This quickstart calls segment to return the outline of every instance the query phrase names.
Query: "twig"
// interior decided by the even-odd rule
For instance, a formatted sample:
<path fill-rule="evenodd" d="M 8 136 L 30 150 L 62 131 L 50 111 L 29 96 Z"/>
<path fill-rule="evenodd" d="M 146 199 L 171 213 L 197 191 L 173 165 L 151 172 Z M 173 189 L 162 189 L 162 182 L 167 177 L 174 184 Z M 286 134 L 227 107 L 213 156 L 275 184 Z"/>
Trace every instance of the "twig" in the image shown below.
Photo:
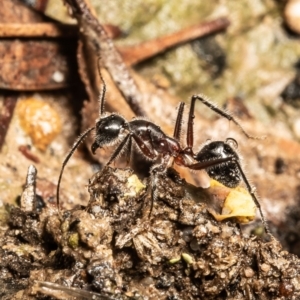
<path fill-rule="evenodd" d="M 44 38 L 48 37 L 53 38 L 58 38 L 62 37 L 66 38 L 71 37 L 78 37 L 78 25 L 69 25 L 53 23 L 36 23 L 28 24 L 10 23 L 6 24 L 0 23 L 0 38 L 7 37 L 12 38 L 16 37 L 18 38 L 23 37 Z M 105 30 L 109 37 L 113 39 L 118 37 L 123 33 L 119 27 L 109 24 L 104 24 L 103 26 Z"/>
<path fill-rule="evenodd" d="M 54 38 L 61 37 L 73 37 L 78 35 L 78 30 L 77 26 L 71 25 L 65 25 L 53 23 L 43 23 L 21 24 L 17 24 L 13 23 L 3 24 L 0 23 L 0 38 L 11 37 L 9 38 L 18 37 L 39 37 L 43 38 L 48 37 Z"/>
<path fill-rule="evenodd" d="M 174 33 L 169 35 L 165 36 L 136 45 L 129 47 L 120 48 L 118 49 L 120 52 L 127 65 L 133 65 L 145 60 L 158 54 L 170 48 L 183 43 L 189 41 L 226 29 L 230 24 L 229 20 L 226 18 L 218 18 L 218 19 L 211 21 L 198 24 Z"/>

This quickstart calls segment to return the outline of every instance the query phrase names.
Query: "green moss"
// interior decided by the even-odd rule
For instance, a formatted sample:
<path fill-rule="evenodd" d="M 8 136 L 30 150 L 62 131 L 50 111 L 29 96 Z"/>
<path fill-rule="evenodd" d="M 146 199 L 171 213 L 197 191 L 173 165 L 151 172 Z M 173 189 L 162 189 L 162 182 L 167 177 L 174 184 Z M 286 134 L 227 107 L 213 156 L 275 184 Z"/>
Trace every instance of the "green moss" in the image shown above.
<path fill-rule="evenodd" d="M 69 246 L 70 246 L 74 249 L 78 247 L 79 241 L 79 237 L 78 233 L 74 233 L 70 235 L 68 241 Z"/>

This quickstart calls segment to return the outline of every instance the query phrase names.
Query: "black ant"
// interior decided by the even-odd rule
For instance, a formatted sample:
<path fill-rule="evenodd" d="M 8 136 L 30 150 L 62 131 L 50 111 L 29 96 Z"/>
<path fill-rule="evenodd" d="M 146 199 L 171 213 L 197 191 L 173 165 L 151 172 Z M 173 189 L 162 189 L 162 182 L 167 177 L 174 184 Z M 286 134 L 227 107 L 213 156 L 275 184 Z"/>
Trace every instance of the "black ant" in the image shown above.
<path fill-rule="evenodd" d="M 57 185 L 57 205 L 59 209 L 59 192 L 62 175 L 65 167 L 68 161 L 82 140 L 93 130 L 95 130 L 95 139 L 91 147 L 93 155 L 97 149 L 106 146 L 118 145 L 103 169 L 109 165 L 126 149 L 130 153 L 133 141 L 144 156 L 152 161 L 162 159 L 156 167 L 163 172 L 174 163 L 195 170 L 200 170 L 205 169 L 211 177 L 219 181 L 229 187 L 235 187 L 243 180 L 255 203 L 259 210 L 265 230 L 269 234 L 270 232 L 259 202 L 242 168 L 239 156 L 230 144 L 238 145 L 234 139 L 228 139 L 225 141 L 217 141 L 211 142 L 206 145 L 197 153 L 193 153 L 193 125 L 195 102 L 199 101 L 218 114 L 235 123 L 248 138 L 257 138 L 248 135 L 241 125 L 228 113 L 219 108 L 200 95 L 192 95 L 187 125 L 186 147 L 184 149 L 179 143 L 180 138 L 182 121 L 184 109 L 184 103 L 180 103 L 174 130 L 173 137 L 168 136 L 155 124 L 147 120 L 140 118 L 135 118 L 130 121 L 126 121 L 123 117 L 116 113 L 106 113 L 104 105 L 106 86 L 102 78 L 103 84 L 103 88 L 100 100 L 100 106 L 99 117 L 94 127 L 88 129 L 83 133 L 78 138 L 63 162 Z"/>

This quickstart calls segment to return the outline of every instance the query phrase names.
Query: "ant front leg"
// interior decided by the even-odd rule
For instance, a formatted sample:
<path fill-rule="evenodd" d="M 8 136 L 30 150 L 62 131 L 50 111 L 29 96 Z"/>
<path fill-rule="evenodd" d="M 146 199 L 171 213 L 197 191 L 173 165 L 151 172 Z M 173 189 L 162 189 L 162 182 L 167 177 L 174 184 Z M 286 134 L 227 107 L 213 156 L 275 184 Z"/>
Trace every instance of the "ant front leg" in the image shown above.
<path fill-rule="evenodd" d="M 106 168 L 119 156 L 122 151 L 126 146 L 127 143 L 130 142 L 131 138 L 132 138 L 132 134 L 128 133 L 126 136 L 121 142 L 111 156 L 107 163 L 103 166 L 102 170 L 95 174 L 91 180 L 90 179 L 89 186 L 90 186 L 94 185 L 102 175 Z"/>
<path fill-rule="evenodd" d="M 150 172 L 149 183 L 149 187 L 151 195 L 151 204 L 149 214 L 149 219 L 152 213 L 154 202 L 158 200 L 157 186 L 159 186 L 159 182 L 162 178 L 166 178 L 167 174 L 168 165 L 170 160 L 170 156 L 163 158 L 162 162 L 153 166 L 152 167 Z"/>
<path fill-rule="evenodd" d="M 156 174 L 156 168 L 164 169 L 165 167 L 160 164 L 152 167 L 150 172 L 149 187 L 148 187 L 150 191 L 151 202 L 149 214 L 149 218 L 150 218 L 153 208 L 154 201 L 157 199 L 156 188 L 155 190 L 156 182 L 156 177 L 154 173 Z M 147 157 L 151 159 L 153 159 L 157 158 L 157 156 L 154 151 L 153 146 L 152 149 L 148 147 L 147 146 L 144 142 L 137 134 L 133 133 L 132 132 L 132 136 L 137 145 L 142 153 Z"/>

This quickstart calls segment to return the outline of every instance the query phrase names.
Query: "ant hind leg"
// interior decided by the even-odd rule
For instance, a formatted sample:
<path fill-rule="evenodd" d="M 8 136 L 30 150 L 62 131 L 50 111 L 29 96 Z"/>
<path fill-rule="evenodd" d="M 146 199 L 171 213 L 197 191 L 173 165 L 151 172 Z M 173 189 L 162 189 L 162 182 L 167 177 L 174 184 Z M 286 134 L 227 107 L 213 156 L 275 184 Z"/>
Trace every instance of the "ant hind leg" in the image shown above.
<path fill-rule="evenodd" d="M 191 105 L 189 118 L 189 122 L 188 124 L 192 123 L 192 121 L 194 117 L 194 111 L 195 101 L 198 100 L 203 104 L 219 115 L 234 123 L 243 133 L 247 138 L 254 139 L 263 139 L 267 138 L 265 136 L 259 137 L 249 135 L 239 122 L 229 113 L 226 111 L 220 108 L 215 104 L 208 100 L 202 95 L 193 95 L 191 99 Z"/>

